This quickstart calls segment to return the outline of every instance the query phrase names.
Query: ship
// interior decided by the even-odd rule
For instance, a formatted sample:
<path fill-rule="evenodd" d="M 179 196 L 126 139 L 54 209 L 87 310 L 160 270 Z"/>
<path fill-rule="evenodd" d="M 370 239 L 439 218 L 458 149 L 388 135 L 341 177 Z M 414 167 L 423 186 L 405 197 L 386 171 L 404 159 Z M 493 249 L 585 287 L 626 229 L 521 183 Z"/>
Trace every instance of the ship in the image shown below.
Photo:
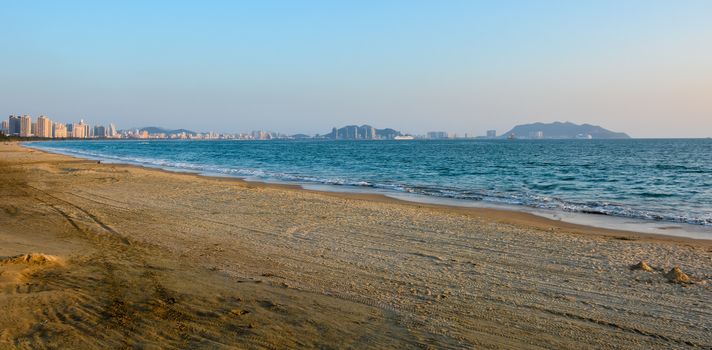
<path fill-rule="evenodd" d="M 415 138 L 414 136 L 408 135 L 399 135 L 394 137 L 394 140 L 414 140 Z"/>

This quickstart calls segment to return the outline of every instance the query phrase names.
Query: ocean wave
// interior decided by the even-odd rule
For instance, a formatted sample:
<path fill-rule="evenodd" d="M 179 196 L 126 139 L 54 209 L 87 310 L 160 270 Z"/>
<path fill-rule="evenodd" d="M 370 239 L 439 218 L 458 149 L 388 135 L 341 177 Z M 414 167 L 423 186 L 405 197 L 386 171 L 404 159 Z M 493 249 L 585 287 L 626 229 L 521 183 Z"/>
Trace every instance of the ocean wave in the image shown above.
<path fill-rule="evenodd" d="M 557 210 L 597 215 L 603 215 L 698 225 L 712 226 L 712 212 L 708 215 L 685 215 L 677 213 L 668 213 L 637 209 L 623 204 L 603 201 L 576 202 L 555 197 L 526 192 L 507 192 L 488 190 L 477 190 L 436 186 L 418 186 L 405 183 L 368 181 L 361 179 L 351 179 L 344 177 L 322 177 L 303 174 L 269 171 L 263 169 L 192 163 L 187 161 L 178 161 L 152 157 L 122 156 L 100 152 L 61 147 L 47 147 L 36 144 L 30 144 L 31 147 L 68 155 L 105 161 L 123 163 L 181 171 L 187 171 L 213 175 L 231 176 L 256 180 L 320 184 L 324 185 L 366 188 L 382 191 L 472 201 L 480 201 L 489 203 L 531 207 L 532 208 Z M 636 195 L 652 199 L 670 197 L 672 194 L 643 191 L 643 186 L 638 186 Z M 544 191 L 556 188 L 558 184 L 542 183 L 530 185 L 531 189 Z"/>

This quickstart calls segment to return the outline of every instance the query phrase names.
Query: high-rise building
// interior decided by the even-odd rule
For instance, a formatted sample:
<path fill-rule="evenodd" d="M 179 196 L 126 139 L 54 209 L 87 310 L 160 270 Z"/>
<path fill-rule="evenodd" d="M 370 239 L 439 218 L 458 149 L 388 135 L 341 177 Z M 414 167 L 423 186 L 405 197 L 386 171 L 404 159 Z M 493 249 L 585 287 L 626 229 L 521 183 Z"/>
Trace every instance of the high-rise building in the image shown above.
<path fill-rule="evenodd" d="M 72 125 L 72 137 L 75 138 L 87 138 L 89 135 L 89 125 L 85 123 L 84 124 L 84 120 L 80 120 L 80 122 Z"/>
<path fill-rule="evenodd" d="M 47 117 L 42 115 L 37 118 L 37 126 L 35 134 L 36 137 L 52 138 L 53 134 L 52 121 Z"/>
<path fill-rule="evenodd" d="M 3 134 L 8 135 L 9 133 L 9 122 L 7 121 L 2 121 L 0 125 L 0 130 Z"/>
<path fill-rule="evenodd" d="M 117 134 L 118 134 L 115 126 L 112 122 L 109 126 L 107 134 L 107 137 L 113 138 L 117 136 Z"/>
<path fill-rule="evenodd" d="M 65 124 L 61 123 L 54 123 L 53 133 L 53 137 L 56 138 L 68 138 L 67 127 Z"/>
<path fill-rule="evenodd" d="M 259 130 L 257 131 L 253 131 L 252 134 L 252 138 L 256 140 L 268 140 L 272 138 L 272 137 L 271 133 L 265 131 Z"/>
<path fill-rule="evenodd" d="M 363 139 L 367 139 L 372 140 L 377 138 L 377 134 L 375 128 L 369 125 L 364 125 L 358 128 L 358 137 L 356 138 Z"/>
<path fill-rule="evenodd" d="M 486 138 L 496 138 L 497 134 L 496 135 L 496 130 L 487 130 L 486 136 L 488 137 Z"/>
<path fill-rule="evenodd" d="M 28 137 L 32 136 L 32 120 L 31 116 L 27 115 L 23 115 L 20 119 L 20 136 L 23 137 Z"/>
<path fill-rule="evenodd" d="M 9 118 L 8 122 L 9 126 L 9 135 L 18 136 L 20 135 L 21 129 L 21 118 L 20 116 L 10 115 Z"/>
<path fill-rule="evenodd" d="M 432 131 L 427 133 L 427 138 L 430 139 L 447 139 L 448 137 L 448 133 L 443 131 Z"/>
<path fill-rule="evenodd" d="M 103 126 L 101 125 L 97 125 L 93 127 L 93 131 L 94 129 L 93 136 L 99 138 L 103 138 L 107 136 L 107 132 L 106 134 L 107 129 Z"/>
<path fill-rule="evenodd" d="M 358 137 L 359 131 L 358 126 L 352 125 L 353 126 L 348 126 L 344 127 L 345 131 L 345 139 L 357 139 Z"/>

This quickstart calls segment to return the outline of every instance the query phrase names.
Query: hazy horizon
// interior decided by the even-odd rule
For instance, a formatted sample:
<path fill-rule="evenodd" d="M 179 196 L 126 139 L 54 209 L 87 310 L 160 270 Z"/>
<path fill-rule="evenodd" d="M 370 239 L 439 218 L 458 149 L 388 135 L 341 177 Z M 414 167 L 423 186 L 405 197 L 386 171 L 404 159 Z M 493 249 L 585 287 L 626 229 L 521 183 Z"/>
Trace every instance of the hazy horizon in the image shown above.
<path fill-rule="evenodd" d="M 413 134 L 442 131 L 483 135 L 488 128 L 503 132 L 520 123 L 563 121 L 594 124 L 635 137 L 712 137 L 712 11 L 712 1 L 639 1 L 598 1 L 589 3 L 504 1 L 498 2 L 455 1 L 437 2 L 414 1 L 333 3 L 327 1 L 238 3 L 214 1 L 194 5 L 172 2 L 103 4 L 91 2 L 6 2 L 0 17 L 5 25 L 0 69 L 0 114 L 43 114 L 65 122 L 85 119 L 94 123 L 116 123 L 119 128 L 154 126 L 202 131 L 239 132 L 261 129 L 285 133 L 321 134 L 348 124 L 369 124 L 379 128 L 389 127 Z"/>

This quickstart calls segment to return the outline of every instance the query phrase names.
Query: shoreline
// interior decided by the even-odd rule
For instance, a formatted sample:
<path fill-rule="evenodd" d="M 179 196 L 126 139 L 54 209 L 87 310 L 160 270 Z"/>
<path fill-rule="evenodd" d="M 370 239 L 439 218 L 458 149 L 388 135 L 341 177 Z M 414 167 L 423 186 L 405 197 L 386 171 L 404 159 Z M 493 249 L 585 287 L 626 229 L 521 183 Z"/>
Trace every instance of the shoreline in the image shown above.
<path fill-rule="evenodd" d="M 371 193 L 367 191 L 340 191 L 337 186 L 314 184 L 286 183 L 257 180 L 234 176 L 222 176 L 218 174 L 209 174 L 182 169 L 168 169 L 157 166 L 142 165 L 110 160 L 83 158 L 79 156 L 32 147 L 24 144 L 26 142 L 17 142 L 21 147 L 55 155 L 63 156 L 82 161 L 99 161 L 103 164 L 126 166 L 175 174 L 179 174 L 223 181 L 235 181 L 249 185 L 298 191 L 304 191 L 343 198 L 389 203 L 448 210 L 505 223 L 515 224 L 549 231 L 565 230 L 571 232 L 632 240 L 665 241 L 698 244 L 712 247 L 712 228 L 708 231 L 705 226 L 698 227 L 694 225 L 670 222 L 660 222 L 604 215 L 599 215 L 522 207 L 511 205 L 500 205 L 473 202 L 474 205 L 469 205 L 463 200 L 463 205 L 449 204 L 447 199 L 435 198 L 431 201 L 427 198 L 410 200 L 385 193 Z M 618 221 L 622 223 L 626 220 L 636 221 L 630 229 L 618 229 L 595 224 L 607 221 Z M 563 214 L 570 214 L 586 219 L 569 221 L 551 217 L 559 217 Z M 677 234 L 660 232 L 667 229 L 680 227 Z M 653 229 L 659 225 L 665 225 L 654 232 L 642 232 L 643 228 Z M 309 187 L 331 187 L 335 190 L 320 190 Z M 710 233 L 709 238 L 698 237 Z M 685 231 L 685 227 L 696 232 Z"/>
<path fill-rule="evenodd" d="M 255 183 L 232 178 L 218 178 L 122 164 L 104 164 L 10 144 L 0 144 L 0 304 L 5 316 L 0 319 L 0 348 L 235 348 L 448 348 L 629 348 L 634 349 L 709 348 L 712 247 L 707 241 L 658 237 L 565 224 L 522 213 L 406 202 L 379 195 L 330 193 L 302 189 L 296 186 Z"/>

